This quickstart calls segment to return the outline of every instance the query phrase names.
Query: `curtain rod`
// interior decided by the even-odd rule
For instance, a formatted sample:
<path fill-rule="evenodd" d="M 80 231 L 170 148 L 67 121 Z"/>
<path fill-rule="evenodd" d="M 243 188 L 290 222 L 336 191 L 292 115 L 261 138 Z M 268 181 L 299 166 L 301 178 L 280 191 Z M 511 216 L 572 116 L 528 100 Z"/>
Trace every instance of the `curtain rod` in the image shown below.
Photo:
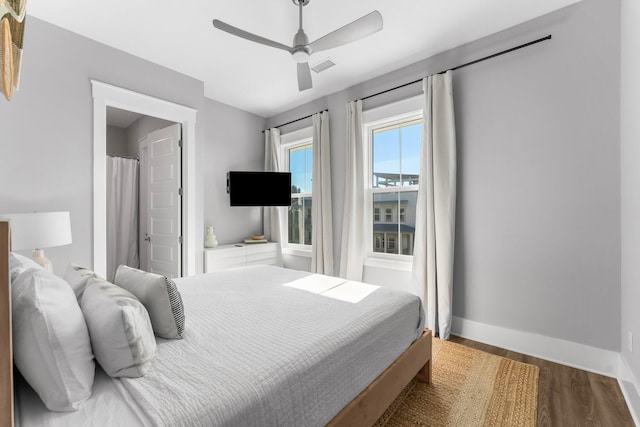
<path fill-rule="evenodd" d="M 553 35 L 549 34 L 549 35 L 536 40 L 531 41 L 515 47 L 496 53 L 490 55 L 458 66 L 454 67 L 450 69 L 441 71 L 435 74 L 442 74 L 448 71 L 453 71 L 490 59 L 536 44 L 551 39 Z M 407 83 L 361 98 L 361 100 L 365 100 L 380 95 L 423 81 L 423 78 Z"/>
<path fill-rule="evenodd" d="M 131 156 L 121 155 L 107 154 L 107 156 L 115 158 L 119 158 L 135 160 L 140 160 L 138 156 L 135 157 Z"/>
<path fill-rule="evenodd" d="M 296 122 L 312 117 L 313 115 L 327 111 L 330 111 L 327 109 L 325 109 L 321 111 L 320 112 L 311 114 L 304 117 L 293 120 L 283 124 L 277 125 L 279 126 L 274 126 L 271 128 L 279 128 Z M 262 133 L 263 133 L 267 130 L 263 130 Z"/>

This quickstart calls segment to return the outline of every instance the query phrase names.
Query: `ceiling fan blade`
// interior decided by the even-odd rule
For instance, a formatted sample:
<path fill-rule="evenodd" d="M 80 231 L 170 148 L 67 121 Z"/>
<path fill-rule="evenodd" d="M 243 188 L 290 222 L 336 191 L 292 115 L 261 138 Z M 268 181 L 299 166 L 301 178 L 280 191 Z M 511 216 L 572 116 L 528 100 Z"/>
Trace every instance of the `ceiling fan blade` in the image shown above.
<path fill-rule="evenodd" d="M 306 61 L 305 63 L 297 63 L 297 71 L 299 91 L 303 91 L 312 88 L 312 81 L 310 69 L 309 65 Z"/>
<path fill-rule="evenodd" d="M 311 52 L 316 52 L 329 49 L 349 43 L 361 39 L 383 29 L 383 22 L 382 15 L 376 10 L 310 43 Z"/>
<path fill-rule="evenodd" d="M 218 29 L 224 31 L 228 33 L 248 40 L 254 42 L 268 46 L 284 50 L 290 52 L 292 48 L 281 43 L 274 41 L 268 39 L 248 32 L 216 19 L 213 19 L 213 26 Z"/>

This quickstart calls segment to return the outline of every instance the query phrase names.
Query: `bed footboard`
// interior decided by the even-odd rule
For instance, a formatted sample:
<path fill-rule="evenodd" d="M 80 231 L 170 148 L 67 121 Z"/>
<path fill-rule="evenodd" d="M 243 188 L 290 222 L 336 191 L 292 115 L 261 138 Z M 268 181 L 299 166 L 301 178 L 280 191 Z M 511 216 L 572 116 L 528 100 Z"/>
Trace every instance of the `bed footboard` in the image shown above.
<path fill-rule="evenodd" d="M 9 228 L 9 223 L 5 221 L 0 221 L 0 426 L 5 426 L 10 427 L 14 425 L 13 384 L 12 334 L 9 277 L 9 263 L 8 258 L 10 249 Z"/>
<path fill-rule="evenodd" d="M 425 329 L 422 335 L 388 368 L 328 423 L 329 427 L 366 426 L 372 426 L 384 412 L 411 380 L 415 377 L 421 381 L 431 383 L 431 357 L 432 335 L 431 330 Z"/>

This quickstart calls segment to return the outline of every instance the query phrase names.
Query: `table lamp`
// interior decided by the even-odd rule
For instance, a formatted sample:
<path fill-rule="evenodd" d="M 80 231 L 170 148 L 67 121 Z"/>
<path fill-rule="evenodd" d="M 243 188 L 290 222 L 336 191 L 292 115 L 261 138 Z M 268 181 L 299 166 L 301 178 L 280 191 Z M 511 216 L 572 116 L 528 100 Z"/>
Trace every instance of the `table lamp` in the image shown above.
<path fill-rule="evenodd" d="M 52 262 L 45 257 L 43 249 L 46 248 L 66 245 L 72 243 L 72 239 L 70 223 L 70 216 L 69 212 L 37 212 L 33 213 L 27 213 L 0 215 L 4 219 L 10 219 L 12 250 L 20 250 L 33 249 L 32 256 L 33 260 L 52 273 Z"/>

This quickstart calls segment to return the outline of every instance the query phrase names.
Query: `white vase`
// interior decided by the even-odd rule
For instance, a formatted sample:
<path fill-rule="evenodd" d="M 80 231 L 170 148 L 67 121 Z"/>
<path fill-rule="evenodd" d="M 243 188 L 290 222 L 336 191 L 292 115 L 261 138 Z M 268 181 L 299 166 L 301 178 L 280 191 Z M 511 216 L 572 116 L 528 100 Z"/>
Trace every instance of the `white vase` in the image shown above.
<path fill-rule="evenodd" d="M 210 248 L 215 248 L 218 244 L 218 242 L 216 238 L 214 230 L 215 230 L 213 226 L 208 226 L 206 229 L 206 234 L 204 244 L 205 247 Z"/>

